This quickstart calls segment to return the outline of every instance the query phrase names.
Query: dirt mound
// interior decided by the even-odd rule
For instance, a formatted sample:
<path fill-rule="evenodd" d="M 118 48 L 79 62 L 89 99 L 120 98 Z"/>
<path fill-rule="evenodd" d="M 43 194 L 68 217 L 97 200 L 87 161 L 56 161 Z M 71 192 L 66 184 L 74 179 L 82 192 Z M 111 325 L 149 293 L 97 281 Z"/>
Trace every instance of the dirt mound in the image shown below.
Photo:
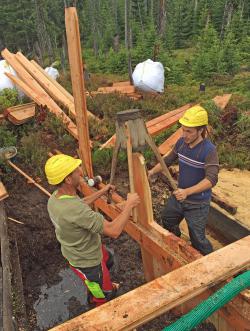
<path fill-rule="evenodd" d="M 242 170 L 236 169 L 230 170 L 222 169 L 219 173 L 219 179 L 217 185 L 213 188 L 213 192 L 225 198 L 230 202 L 238 207 L 237 212 L 234 216 L 238 221 L 250 230 L 249 206 L 250 204 L 250 171 L 246 170 Z"/>

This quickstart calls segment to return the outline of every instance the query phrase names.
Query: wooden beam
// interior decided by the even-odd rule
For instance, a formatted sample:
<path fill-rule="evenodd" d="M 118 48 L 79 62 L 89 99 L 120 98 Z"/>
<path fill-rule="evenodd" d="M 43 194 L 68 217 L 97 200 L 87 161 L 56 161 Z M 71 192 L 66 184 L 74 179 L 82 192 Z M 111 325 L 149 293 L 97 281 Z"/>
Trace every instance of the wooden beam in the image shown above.
<path fill-rule="evenodd" d="M 131 221 L 126 225 L 125 230 L 131 237 L 146 249 L 164 262 L 165 260 L 169 265 L 169 271 L 191 261 L 201 256 L 195 249 L 182 239 L 177 237 L 159 225 L 155 222 L 153 222 L 148 230 L 142 225 L 134 223 L 131 217 Z M 112 204 L 107 204 L 105 197 L 103 197 L 95 201 L 95 206 L 112 219 L 116 218 L 121 212 L 120 208 Z M 86 183 L 82 182 L 81 185 L 81 189 L 84 195 L 87 196 L 95 192 L 92 187 L 91 189 Z M 124 201 L 121 197 L 116 194 L 112 195 L 113 201 L 121 202 Z"/>
<path fill-rule="evenodd" d="M 65 8 L 65 19 L 69 59 L 71 75 L 73 93 L 75 106 L 77 127 L 78 131 L 79 139 L 79 148 L 80 156 L 84 163 L 87 173 L 88 177 L 93 177 L 93 173 L 91 156 L 89 136 L 89 132 L 87 116 L 87 111 L 85 90 L 83 72 L 82 56 L 81 51 L 80 36 L 78 19 L 76 9 L 75 7 Z"/>
<path fill-rule="evenodd" d="M 217 96 L 213 98 L 214 103 L 215 101 L 216 106 L 222 110 L 224 110 L 229 102 L 232 96 L 232 94 L 225 94 L 221 96 Z"/>
<path fill-rule="evenodd" d="M 20 51 L 15 55 L 18 60 L 25 68 L 39 83 L 51 96 L 61 104 L 67 108 L 74 117 L 76 115 L 75 110 L 74 103 L 74 99 L 72 95 L 67 91 L 55 80 L 51 77 L 34 61 L 29 61 Z M 99 118 L 94 115 L 91 112 L 87 111 L 88 118 L 92 118 L 98 120 L 99 122 Z"/>
<path fill-rule="evenodd" d="M 11 270 L 10 255 L 9 244 L 7 224 L 6 220 L 6 216 L 3 202 L 0 202 L 0 245 L 2 273 L 2 297 L 0 298 L 2 302 L 3 330 L 15 331 L 15 330 L 12 318 L 13 314 L 12 289 L 11 288 Z"/>
<path fill-rule="evenodd" d="M 115 93 L 128 94 L 135 93 L 135 87 L 132 85 L 120 86 L 114 85 L 116 86 L 106 87 L 102 87 L 98 88 L 97 92 L 100 92 L 105 94 L 108 93 Z"/>
<path fill-rule="evenodd" d="M 250 235 L 215 252 L 201 258 L 172 272 L 123 295 L 99 307 L 77 317 L 63 324 L 51 329 L 51 331 L 102 331 L 107 330 L 111 331 L 126 330 L 130 330 L 147 322 L 207 290 L 211 287 L 245 269 L 250 266 L 250 257 L 249 253 L 250 239 Z"/>
<path fill-rule="evenodd" d="M 158 147 L 159 152 L 165 157 L 172 149 L 174 145 L 175 145 L 178 140 L 178 139 L 182 137 L 182 128 L 180 128 L 172 134 L 169 138 L 159 146 Z"/>
<path fill-rule="evenodd" d="M 72 95 L 61 85 L 49 75 L 48 74 L 35 60 L 31 60 L 30 62 L 49 80 L 54 86 L 64 94 L 64 96 L 68 98 L 71 103 L 74 103 L 74 99 Z"/>
<path fill-rule="evenodd" d="M 35 90 L 18 78 L 8 73 L 5 73 L 6 76 L 13 81 L 14 84 L 24 91 L 24 93 L 28 96 L 39 105 L 45 106 L 46 105 L 47 106 L 49 111 L 55 115 L 64 124 L 66 129 L 74 138 L 78 139 L 78 134 L 76 125 L 73 122 L 60 108 L 51 98 L 51 101 L 53 101 L 48 103 L 48 100 L 45 99 L 42 94 Z"/>
<path fill-rule="evenodd" d="M 148 254 L 154 255 L 154 274 L 157 275 L 157 270 L 159 270 L 159 274 L 161 274 L 163 270 L 170 272 L 184 265 L 202 257 L 200 253 L 181 238 L 177 237 L 163 228 L 155 222 L 153 222 L 148 230 L 143 226 L 138 223 L 136 224 L 131 220 L 125 228 L 126 232 L 143 247 Z M 247 325 L 244 320 L 250 311 L 250 305 L 246 301 L 246 297 L 245 293 L 239 295 L 230 303 L 225 307 L 225 312 L 221 310 L 217 313 L 220 315 L 219 319 L 224 318 L 233 325 L 242 324 Z M 112 219 L 113 219 L 119 215 L 121 211 L 116 205 L 107 205 L 105 198 L 101 198 L 96 201 L 96 206 Z M 82 183 L 82 190 L 85 196 L 94 192 L 93 188 L 88 187 L 87 183 Z M 112 200 L 118 203 L 124 201 L 116 192 L 112 196 Z M 244 305 L 244 309 L 241 309 L 242 305 Z M 183 310 L 186 307 L 182 307 Z"/>
<path fill-rule="evenodd" d="M 9 195 L 3 183 L 0 181 L 0 201 L 1 201 L 7 198 L 8 196 L 9 198 Z"/>
<path fill-rule="evenodd" d="M 69 110 L 69 112 L 75 116 L 75 112 L 74 103 L 65 96 L 61 91 L 57 89 L 53 83 L 34 66 L 34 64 L 29 61 L 21 52 L 17 52 L 15 56 L 15 57 L 19 62 L 42 87 L 43 89 L 47 91 L 51 97 Z"/>
<path fill-rule="evenodd" d="M 153 217 L 152 201 L 151 197 L 151 193 L 149 185 L 145 168 L 145 161 L 143 156 L 137 152 L 132 155 L 132 160 L 133 172 L 137 174 L 134 178 L 135 191 L 136 191 L 140 198 L 141 202 L 136 209 L 137 213 L 137 217 L 136 221 L 140 224 L 146 229 L 150 228 L 150 225 L 154 222 Z M 144 275 L 147 282 L 156 278 L 155 273 L 155 266 L 157 265 L 157 261 L 153 254 L 146 250 L 141 244 L 141 251 L 144 271 Z M 161 270 L 161 274 L 165 274 L 167 270 L 162 264 L 157 268 Z M 157 273 L 159 272 L 157 269 Z"/>

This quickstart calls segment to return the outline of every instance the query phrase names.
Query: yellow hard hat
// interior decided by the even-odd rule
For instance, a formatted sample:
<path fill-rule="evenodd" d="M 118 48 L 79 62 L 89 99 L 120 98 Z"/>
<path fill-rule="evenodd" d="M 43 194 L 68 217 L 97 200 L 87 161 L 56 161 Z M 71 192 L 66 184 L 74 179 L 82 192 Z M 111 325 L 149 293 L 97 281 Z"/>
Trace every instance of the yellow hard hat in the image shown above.
<path fill-rule="evenodd" d="M 45 165 L 45 171 L 48 182 L 52 185 L 56 185 L 60 183 L 70 174 L 81 165 L 82 161 L 80 159 L 76 159 L 68 155 L 62 154 L 58 154 L 60 155 L 55 155 L 48 159 Z"/>
<path fill-rule="evenodd" d="M 180 119 L 179 122 L 183 125 L 189 127 L 196 127 L 206 125 L 208 125 L 208 115 L 206 110 L 202 107 L 197 105 L 188 109 Z"/>

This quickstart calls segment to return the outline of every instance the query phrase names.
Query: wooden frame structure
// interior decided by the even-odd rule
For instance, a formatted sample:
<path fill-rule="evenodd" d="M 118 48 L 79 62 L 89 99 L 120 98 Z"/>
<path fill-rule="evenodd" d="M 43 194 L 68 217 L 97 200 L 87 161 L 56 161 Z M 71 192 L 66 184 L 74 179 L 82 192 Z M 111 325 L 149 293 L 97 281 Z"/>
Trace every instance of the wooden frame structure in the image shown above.
<path fill-rule="evenodd" d="M 97 308 L 52 329 L 53 331 L 116 330 L 129 330 L 150 320 L 170 309 L 176 307 L 183 312 L 188 310 L 216 290 L 212 287 L 219 282 L 227 279 L 239 271 L 243 270 L 250 266 L 250 257 L 249 253 L 250 235 L 205 257 L 184 241 L 161 227 L 154 221 L 153 216 L 151 194 L 146 172 L 144 159 L 141 154 L 133 153 L 132 158 L 135 191 L 140 195 L 141 203 L 137 208 L 137 222 L 131 218 L 125 228 L 126 232 L 139 243 L 141 247 L 144 271 L 146 280 L 151 282 L 132 291 Z M 250 318 L 250 298 L 246 293 L 242 293 L 212 316 L 211 319 L 218 331 L 246 331 L 249 326 Z M 112 219 L 118 216 L 121 211 L 115 204 L 107 204 L 107 199 L 103 197 L 96 201 L 95 206 Z M 76 25 L 76 8 L 66 8 L 66 18 L 68 22 L 73 19 Z M 81 155 L 85 161 L 90 155 L 89 143 L 82 146 Z M 81 183 L 81 190 L 86 196 L 91 194 L 95 191 L 85 183 Z M 115 192 L 112 197 L 115 203 L 119 203 L 124 200 Z M 77 64 L 72 71 L 82 70 L 81 61 Z M 80 90 L 74 92 L 79 94 L 82 88 L 80 84 Z M 88 130 L 84 136 L 88 139 Z M 74 36 L 79 38 L 79 31 Z M 86 113 L 86 107 L 81 110 Z M 79 108 L 83 101 L 79 102 Z"/>

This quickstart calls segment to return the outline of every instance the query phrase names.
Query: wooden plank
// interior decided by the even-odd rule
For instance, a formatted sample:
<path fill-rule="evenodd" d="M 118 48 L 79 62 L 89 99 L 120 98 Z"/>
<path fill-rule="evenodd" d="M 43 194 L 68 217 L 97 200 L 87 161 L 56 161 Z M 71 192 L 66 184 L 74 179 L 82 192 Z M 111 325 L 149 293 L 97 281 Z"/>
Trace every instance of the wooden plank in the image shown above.
<path fill-rule="evenodd" d="M 3 183 L 0 181 L 0 201 L 1 201 L 7 198 L 8 196 L 9 198 L 9 195 Z"/>
<path fill-rule="evenodd" d="M 60 108 L 55 102 L 51 99 L 52 102 L 47 103 L 47 101 L 40 93 L 35 90 L 34 90 L 28 85 L 18 78 L 8 73 L 5 73 L 6 76 L 12 80 L 14 84 L 24 91 L 25 94 L 35 101 L 38 105 L 47 106 L 49 111 L 54 114 L 57 118 L 61 120 L 65 127 L 74 138 L 78 139 L 78 134 L 76 125 L 73 122 Z"/>
<path fill-rule="evenodd" d="M 112 86 L 114 87 L 123 86 L 131 86 L 131 85 L 130 81 L 123 81 L 119 82 L 114 82 Z"/>
<path fill-rule="evenodd" d="M 58 102 L 69 110 L 69 112 L 75 116 L 75 110 L 74 103 L 59 90 L 55 86 L 51 81 L 36 68 L 34 64 L 29 61 L 21 52 L 17 52 L 15 56 L 15 57 L 19 62 L 42 87 L 54 100 Z"/>
<path fill-rule="evenodd" d="M 68 98 L 71 103 L 74 103 L 74 99 L 72 95 L 61 85 L 49 75 L 48 74 L 35 60 L 31 60 L 30 62 L 50 81 L 65 97 Z"/>
<path fill-rule="evenodd" d="M 36 104 L 35 102 L 29 102 L 31 103 L 27 103 L 14 106 L 6 108 L 4 111 L 5 116 L 6 116 L 11 113 L 16 111 L 17 110 L 24 110 L 29 108 L 33 108 Z"/>
<path fill-rule="evenodd" d="M 190 108 L 191 104 L 187 104 L 175 110 L 174 110 L 167 113 L 147 122 L 146 121 L 146 126 L 150 135 L 154 136 L 175 124 L 187 109 Z M 110 139 L 101 146 L 100 149 L 107 148 L 113 146 L 115 143 L 116 137 L 114 134 Z"/>
<path fill-rule="evenodd" d="M 224 110 L 229 102 L 231 98 L 232 94 L 225 94 L 221 96 L 217 96 L 213 98 L 214 103 L 215 101 L 216 106 L 220 108 L 222 110 Z"/>
<path fill-rule="evenodd" d="M 182 135 L 182 128 L 180 128 L 172 134 L 166 141 L 159 146 L 158 147 L 159 152 L 163 155 L 166 156 L 172 149 L 178 140 Z"/>
<path fill-rule="evenodd" d="M 158 123 L 153 126 L 150 126 L 148 129 L 148 133 L 152 136 L 154 136 L 160 133 L 177 123 L 184 113 L 184 111 L 181 113 L 179 113 L 175 115 L 170 117 L 168 120 L 161 122 Z"/>
<path fill-rule="evenodd" d="M 75 7 L 65 8 L 65 19 L 69 59 L 73 92 L 76 114 L 76 119 L 79 138 L 79 148 L 80 156 L 84 163 L 86 169 L 87 175 L 91 178 L 93 177 L 93 173 L 91 156 L 89 136 L 89 132 L 87 116 L 87 111 L 85 89 L 83 73 L 83 67 L 81 51 L 80 36 L 78 20 L 76 9 Z"/>
<path fill-rule="evenodd" d="M 160 263 L 160 270 L 164 269 L 166 272 L 170 272 L 186 264 L 202 257 L 202 255 L 185 241 L 182 239 L 177 237 L 170 233 L 155 222 L 153 222 L 148 230 L 142 225 L 133 223 L 131 219 L 125 228 L 125 231 L 145 249 L 145 251 L 154 255 L 154 273 L 157 274 L 157 264 Z M 233 325 L 238 324 L 246 325 L 248 322 L 247 317 L 250 312 L 250 306 L 248 302 L 245 291 L 244 293 L 239 295 L 227 306 L 225 315 L 220 309 L 219 314 L 222 314 L 225 319 L 230 321 Z M 105 200 L 105 198 L 97 199 L 96 206 L 112 219 L 118 216 L 121 211 L 119 208 L 113 205 L 107 205 Z M 83 183 L 82 191 L 86 196 L 94 192 L 93 188 L 88 187 L 87 183 Z M 114 193 L 112 196 L 112 200 L 118 203 L 124 201 L 118 194 Z M 193 307 L 195 303 L 191 302 Z M 99 186 L 103 187 L 104 183 Z"/>
<path fill-rule="evenodd" d="M 6 115 L 7 113 L 7 118 L 13 123 L 17 125 L 22 124 L 26 122 L 35 116 L 35 109 L 36 105 L 34 102 L 26 104 L 12 107 L 7 108 L 5 111 Z"/>
<path fill-rule="evenodd" d="M 7 228 L 6 216 L 4 208 L 3 202 L 0 202 L 0 230 L 1 264 L 2 268 L 3 290 L 2 296 L 3 302 L 3 330 L 13 331 L 15 330 L 14 325 L 12 320 L 13 312 L 13 308 L 11 282 L 11 268 L 10 259 L 9 242 Z"/>
<path fill-rule="evenodd" d="M 113 93 L 117 92 L 119 93 L 126 94 L 135 93 L 135 87 L 132 85 L 129 85 L 125 86 L 118 86 L 106 87 L 102 87 L 98 88 L 97 92 L 106 93 Z"/>
<path fill-rule="evenodd" d="M 174 110 L 167 112 L 164 114 L 153 119 L 149 121 L 147 121 L 146 126 L 149 130 L 150 127 L 160 123 L 164 121 L 168 120 L 172 117 L 178 114 L 180 114 L 180 118 L 184 112 L 192 106 L 193 105 L 189 103 L 185 105 Z"/>
<path fill-rule="evenodd" d="M 168 311 L 174 307 L 204 292 L 213 286 L 243 270 L 250 266 L 250 257 L 249 253 L 250 235 L 219 250 L 201 258 L 172 272 L 146 284 L 115 299 L 99 307 L 79 316 L 56 327 L 51 329 L 51 331 L 67 331 L 72 330 L 77 331 L 81 331 L 130 330 L 147 322 Z"/>
<path fill-rule="evenodd" d="M 71 114 L 75 117 L 76 113 L 75 112 L 74 99 L 72 95 L 65 89 L 55 80 L 51 77 L 34 61 L 30 61 L 20 52 L 16 53 L 16 57 L 19 61 L 25 68 L 40 84 L 52 97 L 69 110 Z M 100 121 L 100 119 L 89 111 L 87 111 L 88 118 L 91 118 Z"/>

